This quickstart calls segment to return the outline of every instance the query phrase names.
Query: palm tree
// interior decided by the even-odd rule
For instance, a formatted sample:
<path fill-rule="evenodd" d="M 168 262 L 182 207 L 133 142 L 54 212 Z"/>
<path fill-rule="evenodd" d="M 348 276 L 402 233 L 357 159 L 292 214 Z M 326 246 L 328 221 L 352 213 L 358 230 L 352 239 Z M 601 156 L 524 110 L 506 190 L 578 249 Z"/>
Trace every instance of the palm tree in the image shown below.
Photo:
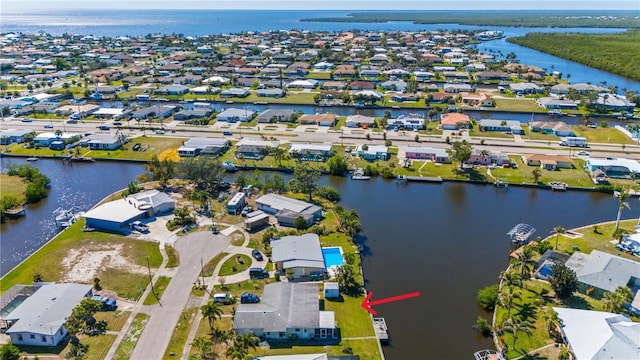
<path fill-rule="evenodd" d="M 506 288 L 502 290 L 499 296 L 499 300 L 503 306 L 507 309 L 507 315 L 510 316 L 510 312 L 513 305 L 514 300 L 520 299 L 520 291 L 516 288 L 511 286 L 507 286 Z"/>
<path fill-rule="evenodd" d="M 629 232 L 625 229 L 621 228 L 619 228 L 614 231 L 613 235 L 612 235 L 614 239 L 617 239 L 619 244 L 621 244 L 625 237 Z"/>
<path fill-rule="evenodd" d="M 557 250 L 558 248 L 558 244 L 559 236 L 560 234 L 564 234 L 566 231 L 566 230 L 563 226 L 559 225 L 555 227 L 553 231 L 556 235 L 555 249 Z"/>
<path fill-rule="evenodd" d="M 278 167 L 281 167 L 282 163 L 282 160 L 284 160 L 286 156 L 286 152 L 285 149 L 278 147 L 274 147 L 276 148 L 271 149 L 271 152 L 278 165 Z"/>
<path fill-rule="evenodd" d="M 207 318 L 211 330 L 214 330 L 214 325 L 216 318 L 220 319 L 223 312 L 222 308 L 220 306 L 216 301 L 210 300 L 209 302 L 201 307 L 201 312 L 203 317 Z"/>
<path fill-rule="evenodd" d="M 547 306 L 548 307 L 544 307 L 544 309 L 540 310 L 542 319 L 544 320 L 547 327 L 547 331 L 550 333 L 555 329 L 560 326 L 561 326 L 562 322 L 558 315 L 551 307 Z"/>
<path fill-rule="evenodd" d="M 530 275 L 536 262 L 533 258 L 534 254 L 534 249 L 530 246 L 525 246 L 522 250 L 512 262 L 515 269 L 519 270 L 520 275 L 522 279 L 527 279 Z"/>
<path fill-rule="evenodd" d="M 510 287 L 515 286 L 521 288 L 523 284 L 521 274 L 515 271 L 506 271 L 501 274 L 501 277 L 500 277 L 502 281 L 504 286 L 506 286 Z"/>
<path fill-rule="evenodd" d="M 503 331 L 510 332 L 513 334 L 513 348 L 515 349 L 516 344 L 519 332 L 524 332 L 530 336 L 531 336 L 532 330 L 536 327 L 528 321 L 519 319 L 514 317 L 511 317 L 505 321 L 502 325 Z"/>
<path fill-rule="evenodd" d="M 209 359 L 211 354 L 213 343 L 211 340 L 206 337 L 198 337 L 193 340 L 192 346 L 193 346 L 198 350 L 200 359 Z"/>
<path fill-rule="evenodd" d="M 614 231 L 618 229 L 619 227 L 620 220 L 622 211 L 625 207 L 629 208 L 629 204 L 625 201 L 629 196 L 629 194 L 627 190 L 623 189 L 618 192 L 615 193 L 618 199 L 619 203 L 617 215 L 616 220 L 616 225 Z"/>
<path fill-rule="evenodd" d="M 241 335 L 237 334 L 234 340 L 233 345 L 227 349 L 226 354 L 228 356 L 235 360 L 235 359 L 242 360 L 249 354 L 249 348 L 256 349 L 259 339 L 253 335 L 253 332 L 248 332 L 247 334 Z"/>

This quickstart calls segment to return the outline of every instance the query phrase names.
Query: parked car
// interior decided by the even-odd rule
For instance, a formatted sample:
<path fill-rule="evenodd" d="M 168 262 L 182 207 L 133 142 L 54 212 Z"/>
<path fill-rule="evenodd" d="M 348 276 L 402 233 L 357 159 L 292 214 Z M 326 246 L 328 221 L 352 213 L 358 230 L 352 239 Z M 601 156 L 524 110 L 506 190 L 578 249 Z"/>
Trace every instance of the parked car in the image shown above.
<path fill-rule="evenodd" d="M 256 303 L 260 302 L 260 298 L 257 295 L 249 293 L 243 293 L 241 296 L 241 303 L 245 304 L 248 303 Z"/>
<path fill-rule="evenodd" d="M 260 251 L 256 249 L 253 249 L 252 252 L 252 256 L 258 261 L 263 261 L 263 257 Z"/>
<path fill-rule="evenodd" d="M 577 154 L 577 155 L 582 156 L 589 156 L 589 153 L 585 151 L 579 151 Z"/>
<path fill-rule="evenodd" d="M 350 147 L 346 147 L 345 150 L 346 153 L 350 153 L 352 152 L 352 148 Z"/>
<path fill-rule="evenodd" d="M 156 130 L 155 133 L 158 134 L 165 134 L 165 130 L 158 129 L 160 130 Z"/>
<path fill-rule="evenodd" d="M 214 302 L 216 302 L 225 305 L 231 304 L 233 301 L 233 300 L 232 296 L 228 293 L 216 293 L 218 294 L 214 294 L 213 298 Z"/>
<path fill-rule="evenodd" d="M 223 131 L 223 135 L 227 136 L 231 136 L 234 134 L 230 131 Z"/>
<path fill-rule="evenodd" d="M 53 125 L 51 124 L 46 124 L 45 123 L 44 128 L 51 129 L 53 128 Z"/>
<path fill-rule="evenodd" d="M 145 224 L 139 221 L 135 221 L 130 224 L 130 228 L 136 231 L 143 233 L 145 233 L 149 231 L 149 227 Z"/>
<path fill-rule="evenodd" d="M 251 279 L 264 279 L 269 277 L 269 272 L 265 269 L 258 267 L 253 267 L 255 268 L 250 268 L 249 273 Z"/>

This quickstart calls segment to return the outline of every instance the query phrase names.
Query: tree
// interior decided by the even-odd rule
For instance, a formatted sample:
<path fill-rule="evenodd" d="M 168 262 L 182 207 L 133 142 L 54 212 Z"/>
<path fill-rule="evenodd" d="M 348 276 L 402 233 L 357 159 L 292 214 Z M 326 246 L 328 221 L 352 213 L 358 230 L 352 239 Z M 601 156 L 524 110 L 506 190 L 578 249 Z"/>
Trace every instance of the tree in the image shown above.
<path fill-rule="evenodd" d="M 629 208 L 629 204 L 625 200 L 630 196 L 627 190 L 623 189 L 615 193 L 618 199 L 619 205 L 618 203 L 618 208 L 616 220 L 616 224 L 614 230 L 618 230 L 621 216 L 622 212 L 624 208 L 625 207 Z"/>
<path fill-rule="evenodd" d="M 271 153 L 278 165 L 278 167 L 282 167 L 282 160 L 286 159 L 287 155 L 286 150 L 282 148 L 278 147 L 276 147 L 271 149 Z"/>
<path fill-rule="evenodd" d="M 478 303 L 483 309 L 488 310 L 493 310 L 498 300 L 498 284 L 494 284 L 486 287 L 478 291 L 477 299 Z"/>
<path fill-rule="evenodd" d="M 339 176 L 343 176 L 347 173 L 348 169 L 348 164 L 344 158 L 344 157 L 338 155 L 334 155 L 329 159 L 327 163 L 329 168 L 329 171 L 331 175 Z"/>
<path fill-rule="evenodd" d="M 571 269 L 562 264 L 556 264 L 552 266 L 552 274 L 549 278 L 549 281 L 558 299 L 565 299 L 570 297 L 577 288 L 578 285 L 576 273 Z"/>
<path fill-rule="evenodd" d="M 318 196 L 332 202 L 336 202 L 340 200 L 341 196 L 339 192 L 334 188 L 330 186 L 320 186 L 318 190 Z"/>
<path fill-rule="evenodd" d="M 200 359 L 209 359 L 211 354 L 210 354 L 212 349 L 213 343 L 209 338 L 200 336 L 194 339 L 192 345 L 194 347 L 198 350 L 198 355 Z"/>
<path fill-rule="evenodd" d="M 361 292 L 361 286 L 357 281 L 355 277 L 355 272 L 352 266 L 348 264 L 344 264 L 337 267 L 336 272 L 336 278 L 339 284 L 340 291 L 346 294 L 351 295 L 358 296 Z"/>
<path fill-rule="evenodd" d="M 614 239 L 617 239 L 619 244 L 621 244 L 625 237 L 629 232 L 625 229 L 621 228 L 619 228 L 614 231 L 613 235 L 612 235 Z"/>
<path fill-rule="evenodd" d="M 450 149 L 447 149 L 447 152 L 452 159 L 454 161 L 458 162 L 461 170 L 464 162 L 470 159 L 471 155 L 471 145 L 465 140 L 460 141 L 455 141 L 452 145 Z"/>
<path fill-rule="evenodd" d="M 513 334 L 513 348 L 515 349 L 516 344 L 519 332 L 524 332 L 531 337 L 532 331 L 535 327 L 528 321 L 512 317 L 506 320 L 502 325 L 503 331 L 509 332 Z"/>
<path fill-rule="evenodd" d="M 561 325 L 562 322 L 557 313 L 551 307 L 547 306 L 540 310 L 541 316 L 545 323 L 547 330 L 550 334 L 554 329 Z"/>
<path fill-rule="evenodd" d="M 633 297 L 633 293 L 628 287 L 624 286 L 620 286 L 612 292 L 611 291 L 604 294 L 605 310 L 610 311 L 616 313 L 623 313 L 625 309 L 624 306 L 631 301 Z"/>
<path fill-rule="evenodd" d="M 161 160 L 156 156 L 150 161 L 145 165 L 146 170 L 150 173 L 153 180 L 157 180 L 162 188 L 166 187 L 170 179 L 174 178 L 176 170 L 176 165 L 173 161 L 166 159 Z"/>
<path fill-rule="evenodd" d="M 538 183 L 541 176 L 542 176 L 542 172 L 540 168 L 538 166 L 531 171 L 531 174 L 533 178 L 535 183 Z"/>
<path fill-rule="evenodd" d="M 305 163 L 299 162 L 296 166 L 294 170 L 294 174 L 293 178 L 289 182 L 289 188 L 293 191 L 301 193 L 307 194 L 311 203 L 313 194 L 317 192 L 318 188 L 318 181 L 321 175 L 319 171 L 311 168 Z"/>
<path fill-rule="evenodd" d="M 35 283 L 44 282 L 45 280 L 44 276 L 40 273 L 35 273 L 33 276 L 33 282 Z"/>
<path fill-rule="evenodd" d="M 499 297 L 499 303 L 507 309 L 507 316 L 511 316 L 510 312 L 513 305 L 514 300 L 521 299 L 520 292 L 517 288 L 510 286 L 505 286 L 501 291 Z"/>
<path fill-rule="evenodd" d="M 178 163 L 177 171 L 178 175 L 194 184 L 197 190 L 207 190 L 211 191 L 215 190 L 222 181 L 224 170 L 219 162 L 207 157 L 198 157 L 185 160 Z"/>
<path fill-rule="evenodd" d="M 352 238 L 363 229 L 360 222 L 359 216 L 355 210 L 346 210 L 340 206 L 336 206 L 336 212 L 338 216 L 339 223 L 338 226 L 338 230 L 351 237 Z"/>
<path fill-rule="evenodd" d="M 566 231 L 566 230 L 563 226 L 559 225 L 553 229 L 553 231 L 556 235 L 555 249 L 557 250 L 558 248 L 558 243 L 560 234 L 564 234 Z"/>
<path fill-rule="evenodd" d="M 518 270 L 520 275 L 522 279 L 526 279 L 530 277 L 531 272 L 536 264 L 536 262 L 533 258 L 535 249 L 531 246 L 525 246 L 522 251 L 518 253 L 516 258 L 512 262 L 512 264 L 516 270 Z"/>
<path fill-rule="evenodd" d="M 220 319 L 222 315 L 223 311 L 219 304 L 211 299 L 207 304 L 201 306 L 201 312 L 203 316 L 208 319 L 209 326 L 212 331 L 214 329 L 214 325 L 216 318 Z"/>
<path fill-rule="evenodd" d="M 19 360 L 21 356 L 21 354 L 19 348 L 12 344 L 5 344 L 0 347 L 0 360 Z"/>
<path fill-rule="evenodd" d="M 298 216 L 294 221 L 294 227 L 299 230 L 303 230 L 307 228 L 307 222 L 302 216 Z"/>
<path fill-rule="evenodd" d="M 253 332 L 250 331 L 246 334 L 236 334 L 232 347 L 227 349 L 227 355 L 234 359 L 244 359 L 249 352 L 249 348 L 255 349 L 259 342 L 258 338 L 254 336 Z"/>
<path fill-rule="evenodd" d="M 96 277 L 94 277 L 93 281 L 94 285 L 94 289 L 98 291 L 102 290 L 102 288 L 100 284 L 101 281 L 100 278 Z"/>
<path fill-rule="evenodd" d="M 516 271 L 506 271 L 501 274 L 501 278 L 503 286 L 515 286 L 521 288 L 522 288 L 523 283 L 523 279 L 521 273 Z"/>

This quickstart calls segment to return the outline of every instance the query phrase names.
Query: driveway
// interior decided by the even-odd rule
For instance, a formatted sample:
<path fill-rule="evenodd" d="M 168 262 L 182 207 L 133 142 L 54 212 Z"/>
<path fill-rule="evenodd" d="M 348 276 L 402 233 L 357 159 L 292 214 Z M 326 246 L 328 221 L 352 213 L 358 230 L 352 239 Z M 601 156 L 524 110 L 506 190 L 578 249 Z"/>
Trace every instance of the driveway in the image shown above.
<path fill-rule="evenodd" d="M 173 331 L 183 310 L 187 304 L 193 284 L 197 279 L 201 269 L 201 262 L 205 264 L 229 245 L 229 239 L 222 235 L 213 235 L 208 231 L 199 231 L 178 238 L 173 245 L 180 255 L 180 265 L 161 298 L 160 303 L 152 309 L 150 318 L 132 354 L 131 359 L 161 359 L 170 340 Z"/>

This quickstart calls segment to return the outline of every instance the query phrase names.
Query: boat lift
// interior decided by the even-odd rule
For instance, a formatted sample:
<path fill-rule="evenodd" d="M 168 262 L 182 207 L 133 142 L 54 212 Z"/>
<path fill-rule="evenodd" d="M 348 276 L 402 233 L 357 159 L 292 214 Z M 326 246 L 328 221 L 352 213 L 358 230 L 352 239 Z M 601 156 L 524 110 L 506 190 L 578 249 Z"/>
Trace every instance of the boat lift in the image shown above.
<path fill-rule="evenodd" d="M 513 243 L 518 244 L 524 244 L 529 242 L 532 235 L 535 233 L 536 229 L 533 226 L 523 223 L 518 224 L 507 233 Z"/>

